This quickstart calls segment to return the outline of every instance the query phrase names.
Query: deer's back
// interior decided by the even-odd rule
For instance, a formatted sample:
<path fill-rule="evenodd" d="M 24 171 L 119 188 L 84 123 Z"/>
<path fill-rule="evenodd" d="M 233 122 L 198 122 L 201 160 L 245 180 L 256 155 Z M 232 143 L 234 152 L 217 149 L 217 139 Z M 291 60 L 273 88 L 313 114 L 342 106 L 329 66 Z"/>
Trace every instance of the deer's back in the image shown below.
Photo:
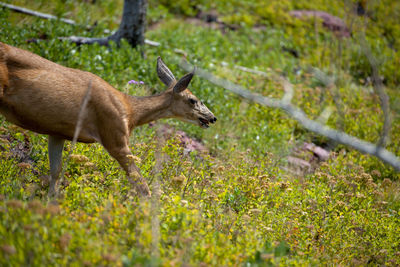
<path fill-rule="evenodd" d="M 126 111 L 123 94 L 111 86 L 99 77 L 91 73 L 62 66 L 50 61 L 30 52 L 0 43 L 0 81 L 4 84 L 3 95 L 0 94 L 0 112 L 10 121 L 22 127 L 39 133 L 57 135 L 68 139 L 72 138 L 78 118 L 81 103 L 89 86 L 91 87 L 91 94 L 83 121 L 83 127 L 79 140 L 85 142 L 99 141 L 99 124 L 106 118 L 112 118 L 116 120 L 123 118 Z"/>

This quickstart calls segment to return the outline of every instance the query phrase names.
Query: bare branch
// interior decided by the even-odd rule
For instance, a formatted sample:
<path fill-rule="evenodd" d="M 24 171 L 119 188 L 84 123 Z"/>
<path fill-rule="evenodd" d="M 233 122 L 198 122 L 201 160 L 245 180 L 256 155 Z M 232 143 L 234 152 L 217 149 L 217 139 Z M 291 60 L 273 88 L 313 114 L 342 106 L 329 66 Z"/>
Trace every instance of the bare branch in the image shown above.
<path fill-rule="evenodd" d="M 2 6 L 16 12 L 34 16 L 46 19 L 53 20 L 59 20 L 65 23 L 73 25 L 76 25 L 76 22 L 73 20 L 61 18 L 48 14 L 43 13 L 36 11 L 31 10 L 26 8 L 20 7 L 13 5 L 1 2 L 0 1 L 0 6 Z"/>
<path fill-rule="evenodd" d="M 269 77 L 268 73 L 261 71 L 257 70 L 242 66 L 238 65 L 234 65 L 233 67 L 242 71 L 251 73 L 266 77 Z M 228 63 L 226 62 L 221 62 L 221 65 L 225 67 L 228 67 Z"/>
<path fill-rule="evenodd" d="M 58 39 L 62 40 L 66 40 L 78 44 L 76 45 L 89 44 L 97 43 L 104 46 L 108 46 L 110 39 L 109 37 L 98 38 L 82 37 L 74 36 L 70 36 L 68 37 L 59 37 Z"/>
<path fill-rule="evenodd" d="M 350 147 L 363 153 L 372 155 L 383 161 L 385 163 L 393 167 L 396 171 L 400 172 L 400 159 L 396 157 L 393 153 L 383 148 L 378 149 L 378 146 L 342 132 L 333 129 L 316 121 L 309 119 L 303 110 L 283 100 L 274 98 L 266 97 L 249 91 L 243 87 L 226 80 L 219 78 L 200 68 L 197 68 L 196 74 L 201 77 L 238 95 L 246 99 L 253 101 L 262 105 L 282 109 L 301 124 L 306 129 L 313 132 L 328 138 L 336 142 Z M 181 61 L 180 67 L 187 71 L 191 70 L 193 66 L 185 61 Z"/>
<path fill-rule="evenodd" d="M 375 92 L 379 97 L 380 101 L 380 105 L 383 113 L 384 119 L 384 124 L 381 132 L 379 141 L 377 143 L 377 149 L 379 149 L 386 146 L 388 140 L 391 127 L 391 118 L 390 109 L 389 98 L 384 89 L 381 77 L 380 78 L 378 67 L 378 63 L 365 39 L 364 35 L 361 36 L 360 41 L 361 48 L 368 60 L 371 66 L 372 72 L 372 79 L 373 85 Z"/>

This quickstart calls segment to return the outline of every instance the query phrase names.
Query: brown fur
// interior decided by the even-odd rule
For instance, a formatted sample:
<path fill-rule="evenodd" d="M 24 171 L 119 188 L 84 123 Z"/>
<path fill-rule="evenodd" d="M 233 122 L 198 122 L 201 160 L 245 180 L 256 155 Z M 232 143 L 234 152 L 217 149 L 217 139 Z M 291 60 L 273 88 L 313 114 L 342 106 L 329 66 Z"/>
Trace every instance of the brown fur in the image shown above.
<path fill-rule="evenodd" d="M 5 91 L 8 87 L 8 71 L 6 65 L 7 56 L 6 58 L 7 52 L 0 42 L 0 98 L 3 96 Z"/>
<path fill-rule="evenodd" d="M 72 140 L 77 123 L 81 102 L 90 83 L 91 85 L 91 94 L 86 110 L 78 140 L 85 143 L 100 142 L 114 158 L 118 161 L 128 174 L 139 171 L 130 159 L 131 153 L 128 145 L 130 133 L 134 127 L 162 118 L 174 117 L 204 125 L 199 122 L 199 118 L 211 122 L 216 120 L 213 114 L 204 106 L 196 108 L 188 102 L 188 98 L 198 99 L 185 88 L 179 88 L 179 94 L 175 84 L 187 85 L 188 81 L 171 83 L 168 90 L 156 96 L 142 97 L 132 97 L 117 90 L 99 77 L 91 73 L 75 69 L 64 67 L 25 50 L 10 46 L 0 42 L 0 113 L 4 115 L 7 120 L 21 127 L 62 140 Z M 148 195 L 149 191 L 146 183 L 141 176 L 138 180 L 130 180 L 142 194 Z"/>

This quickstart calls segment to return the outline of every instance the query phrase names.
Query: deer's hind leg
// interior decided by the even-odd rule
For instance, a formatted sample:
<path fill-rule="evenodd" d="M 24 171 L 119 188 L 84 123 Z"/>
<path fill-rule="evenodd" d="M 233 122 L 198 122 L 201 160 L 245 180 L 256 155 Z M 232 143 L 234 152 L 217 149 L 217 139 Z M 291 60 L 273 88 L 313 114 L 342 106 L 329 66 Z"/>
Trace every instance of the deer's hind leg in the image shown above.
<path fill-rule="evenodd" d="M 49 188 L 49 196 L 51 197 L 55 196 L 58 192 L 58 186 L 57 184 L 61 170 L 62 166 L 62 153 L 64 145 L 65 140 L 61 138 L 49 135 L 48 147 L 48 151 L 50 167 L 50 172 L 51 176 Z"/>

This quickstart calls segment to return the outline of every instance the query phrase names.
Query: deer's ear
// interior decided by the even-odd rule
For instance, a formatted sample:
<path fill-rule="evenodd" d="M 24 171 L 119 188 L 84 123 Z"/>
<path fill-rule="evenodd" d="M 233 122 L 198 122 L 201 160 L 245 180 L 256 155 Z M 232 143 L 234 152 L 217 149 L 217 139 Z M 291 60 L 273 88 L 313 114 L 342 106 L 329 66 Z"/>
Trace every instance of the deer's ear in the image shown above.
<path fill-rule="evenodd" d="M 157 62 L 157 73 L 159 78 L 166 86 L 170 86 L 172 83 L 176 81 L 175 77 L 174 76 L 170 70 L 165 64 L 162 60 L 161 57 L 158 57 Z"/>
<path fill-rule="evenodd" d="M 174 93 L 179 93 L 185 90 L 188 86 L 194 75 L 194 71 L 192 72 L 187 74 L 182 77 L 175 85 L 173 89 Z"/>
<path fill-rule="evenodd" d="M 173 89 L 174 91 L 174 93 L 179 93 L 183 91 L 187 88 L 193 77 L 196 69 L 196 67 L 195 66 L 192 72 L 185 75 L 176 83 Z"/>

